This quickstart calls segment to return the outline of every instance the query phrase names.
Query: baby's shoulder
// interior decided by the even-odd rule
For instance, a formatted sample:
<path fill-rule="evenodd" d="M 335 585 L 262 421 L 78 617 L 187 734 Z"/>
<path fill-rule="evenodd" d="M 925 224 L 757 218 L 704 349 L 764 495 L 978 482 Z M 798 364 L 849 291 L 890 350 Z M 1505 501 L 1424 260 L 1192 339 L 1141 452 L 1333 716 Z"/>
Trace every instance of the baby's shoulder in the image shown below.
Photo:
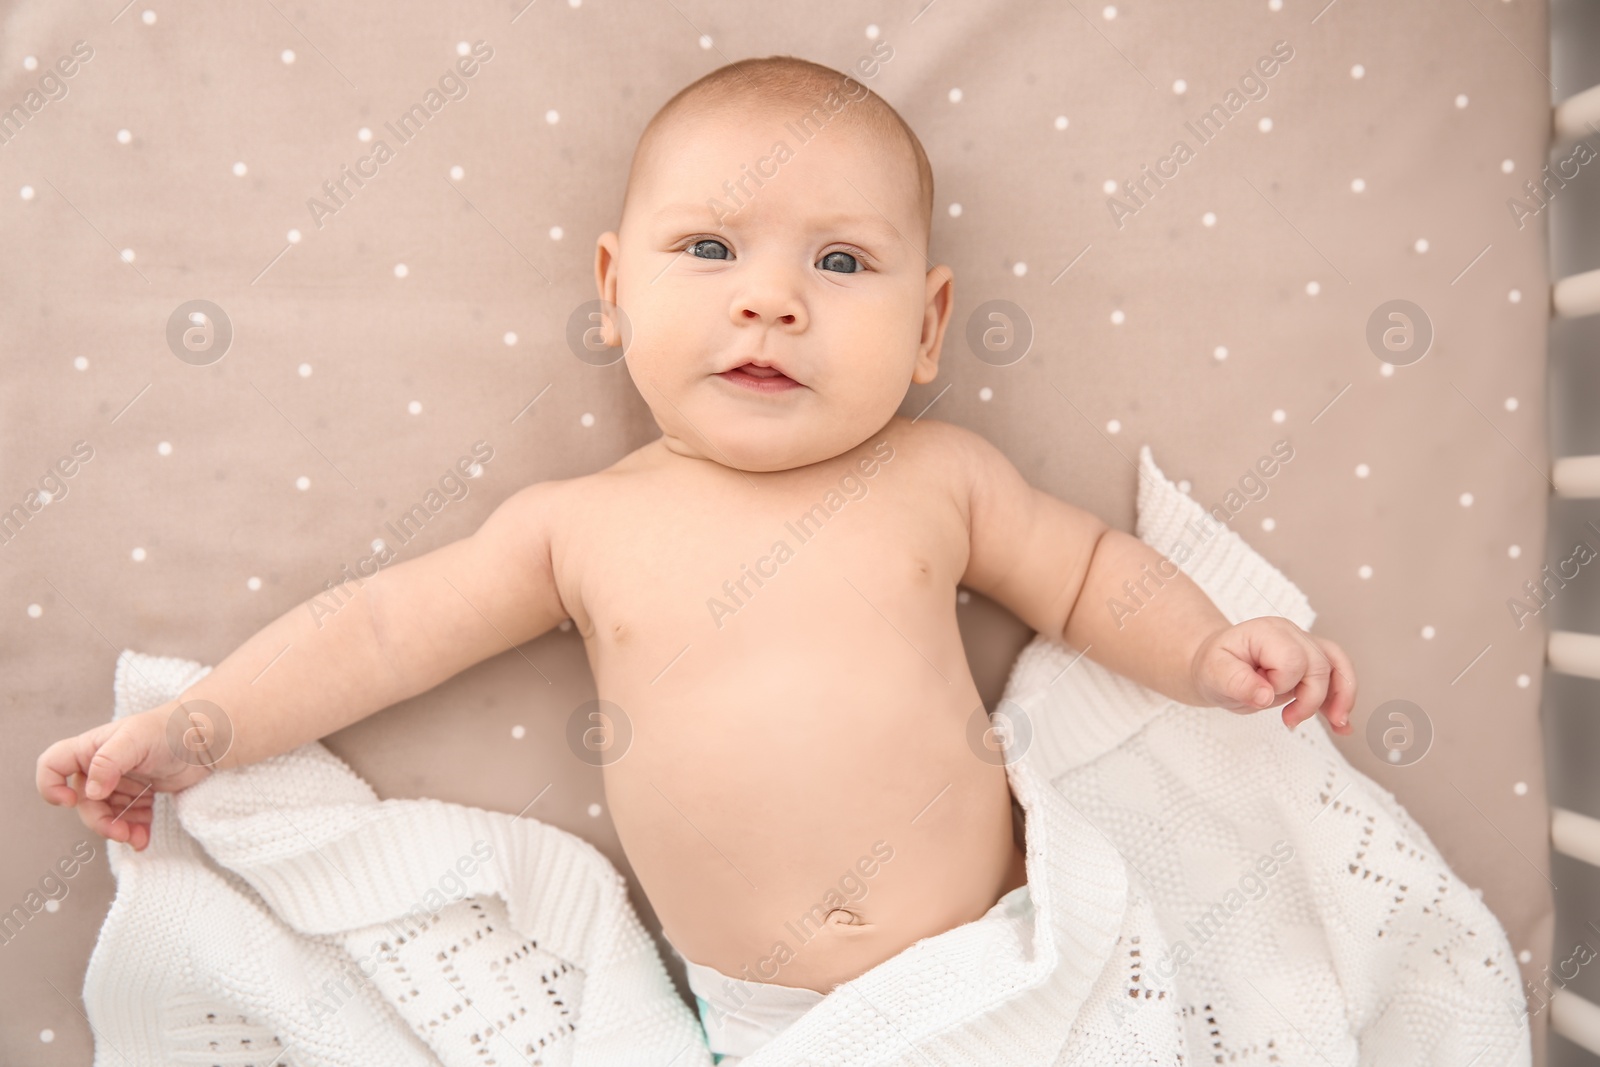
<path fill-rule="evenodd" d="M 889 426 L 890 439 L 902 440 L 919 463 L 959 479 L 969 478 L 997 455 L 999 450 L 979 433 L 955 424 L 921 417 L 914 421 L 897 416 Z"/>
<path fill-rule="evenodd" d="M 528 509 L 539 512 L 552 528 L 581 534 L 595 524 L 606 525 L 636 517 L 636 513 L 662 492 L 659 461 L 648 446 L 625 455 L 605 468 L 566 478 L 553 478 L 529 484 L 514 495 L 524 498 Z"/>
<path fill-rule="evenodd" d="M 922 448 L 969 448 L 972 442 L 983 441 L 981 435 L 956 424 L 929 418 L 908 419 L 897 415 L 890 423 L 891 432 L 897 431 Z"/>

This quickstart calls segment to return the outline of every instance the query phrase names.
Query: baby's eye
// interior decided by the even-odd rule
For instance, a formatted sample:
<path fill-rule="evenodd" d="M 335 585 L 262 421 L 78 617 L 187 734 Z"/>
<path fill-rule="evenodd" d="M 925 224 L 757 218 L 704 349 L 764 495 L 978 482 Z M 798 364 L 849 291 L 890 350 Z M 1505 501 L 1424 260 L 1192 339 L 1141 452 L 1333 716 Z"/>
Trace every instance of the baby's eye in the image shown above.
<path fill-rule="evenodd" d="M 836 269 L 840 272 L 847 273 L 859 272 L 860 264 L 856 257 L 849 253 L 841 251 L 834 251 L 825 255 L 820 262 L 823 270 Z M 833 267 L 828 266 L 831 259 Z"/>
<path fill-rule="evenodd" d="M 690 254 L 697 258 L 728 259 L 728 249 L 723 243 L 715 239 L 700 239 L 689 246 Z M 702 246 L 713 246 L 721 251 L 719 255 L 715 251 L 705 256 L 698 256 L 693 250 Z"/>

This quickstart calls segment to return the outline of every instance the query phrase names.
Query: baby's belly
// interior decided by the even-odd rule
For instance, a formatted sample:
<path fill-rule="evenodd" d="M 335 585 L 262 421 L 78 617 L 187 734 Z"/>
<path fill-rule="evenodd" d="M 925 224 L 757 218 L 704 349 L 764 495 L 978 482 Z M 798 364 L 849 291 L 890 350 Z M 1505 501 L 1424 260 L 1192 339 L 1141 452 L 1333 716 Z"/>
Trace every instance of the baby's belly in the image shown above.
<path fill-rule="evenodd" d="M 891 633 L 891 644 L 838 633 L 803 643 L 735 644 L 686 672 L 676 691 L 632 669 L 600 672 L 600 694 L 625 708 L 634 734 L 626 756 L 605 766 L 605 787 L 620 840 L 670 942 L 688 958 L 737 978 L 830 991 L 916 942 L 982 916 L 1004 891 L 1023 883 L 1005 772 L 972 723 L 981 704 L 951 621 L 941 640 L 921 640 L 922 654 Z"/>

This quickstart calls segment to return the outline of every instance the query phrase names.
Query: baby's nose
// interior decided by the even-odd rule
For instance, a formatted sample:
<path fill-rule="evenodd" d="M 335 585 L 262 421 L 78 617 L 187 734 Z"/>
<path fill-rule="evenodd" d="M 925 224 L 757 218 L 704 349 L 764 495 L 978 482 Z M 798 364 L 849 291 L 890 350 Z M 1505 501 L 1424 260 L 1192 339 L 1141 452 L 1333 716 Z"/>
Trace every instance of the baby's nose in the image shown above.
<path fill-rule="evenodd" d="M 785 324 L 792 324 L 795 320 L 795 315 L 791 314 L 784 314 L 776 317 L 775 321 Z M 748 319 L 758 319 L 762 317 L 760 313 L 747 307 L 743 311 L 743 316 Z"/>

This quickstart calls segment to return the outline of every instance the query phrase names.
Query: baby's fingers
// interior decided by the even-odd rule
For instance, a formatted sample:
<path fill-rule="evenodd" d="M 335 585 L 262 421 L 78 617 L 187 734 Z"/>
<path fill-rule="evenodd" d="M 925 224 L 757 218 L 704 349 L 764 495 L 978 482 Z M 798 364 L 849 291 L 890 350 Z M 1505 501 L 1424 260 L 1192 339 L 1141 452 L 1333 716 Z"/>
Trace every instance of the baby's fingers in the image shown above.
<path fill-rule="evenodd" d="M 76 806 L 80 819 L 86 827 L 103 837 L 113 840 L 126 841 L 131 831 L 131 825 L 125 821 L 118 821 L 115 811 L 104 801 L 83 799 Z"/>
<path fill-rule="evenodd" d="M 1305 672 L 1293 690 L 1295 699 L 1283 709 L 1282 715 L 1285 725 L 1293 728 L 1315 715 L 1320 710 L 1326 711 L 1325 705 L 1329 689 L 1330 665 L 1327 657 L 1319 652 L 1309 653 Z M 1330 725 L 1336 725 L 1330 718 Z"/>
<path fill-rule="evenodd" d="M 1336 644 L 1330 641 L 1321 641 L 1320 646 L 1331 661 L 1332 672 L 1329 685 L 1329 691 L 1324 710 L 1336 731 L 1342 734 L 1350 734 L 1353 729 L 1349 721 L 1355 702 L 1357 686 L 1353 664 L 1346 653 Z"/>
<path fill-rule="evenodd" d="M 1201 649 L 1193 669 L 1195 685 L 1204 702 L 1241 714 L 1253 713 L 1273 704 L 1274 689 L 1270 682 L 1236 651 L 1224 645 Z"/>
<path fill-rule="evenodd" d="M 68 782 L 73 776 L 85 771 L 104 738 L 115 730 L 116 723 L 106 723 L 96 729 L 53 743 L 40 755 L 36 763 L 36 785 L 41 796 L 51 804 L 72 807 L 78 803 L 79 795 Z"/>
<path fill-rule="evenodd" d="M 119 815 L 114 814 L 109 825 L 114 834 L 114 839 L 128 843 L 137 850 L 141 850 L 149 843 L 153 813 L 153 808 L 147 803 L 140 803 L 129 807 Z"/>
<path fill-rule="evenodd" d="M 153 793 L 131 794 L 120 790 L 105 800 L 82 799 L 76 806 L 82 822 L 90 829 L 108 839 L 128 843 L 141 847 L 140 840 L 148 841 L 150 823 L 153 813 Z M 138 787 L 142 784 L 130 779 L 123 779 L 127 786 Z"/>
<path fill-rule="evenodd" d="M 1275 693 L 1273 687 L 1249 664 L 1236 659 L 1224 686 L 1224 692 L 1247 712 L 1253 712 L 1270 706 L 1274 703 Z"/>
<path fill-rule="evenodd" d="M 129 796 L 138 794 L 145 784 L 131 781 L 124 782 L 124 775 L 142 765 L 150 754 L 149 741 L 130 725 L 107 736 L 87 764 L 84 785 L 84 795 L 92 799 L 111 799 L 121 785 L 125 788 L 132 787 Z"/>

